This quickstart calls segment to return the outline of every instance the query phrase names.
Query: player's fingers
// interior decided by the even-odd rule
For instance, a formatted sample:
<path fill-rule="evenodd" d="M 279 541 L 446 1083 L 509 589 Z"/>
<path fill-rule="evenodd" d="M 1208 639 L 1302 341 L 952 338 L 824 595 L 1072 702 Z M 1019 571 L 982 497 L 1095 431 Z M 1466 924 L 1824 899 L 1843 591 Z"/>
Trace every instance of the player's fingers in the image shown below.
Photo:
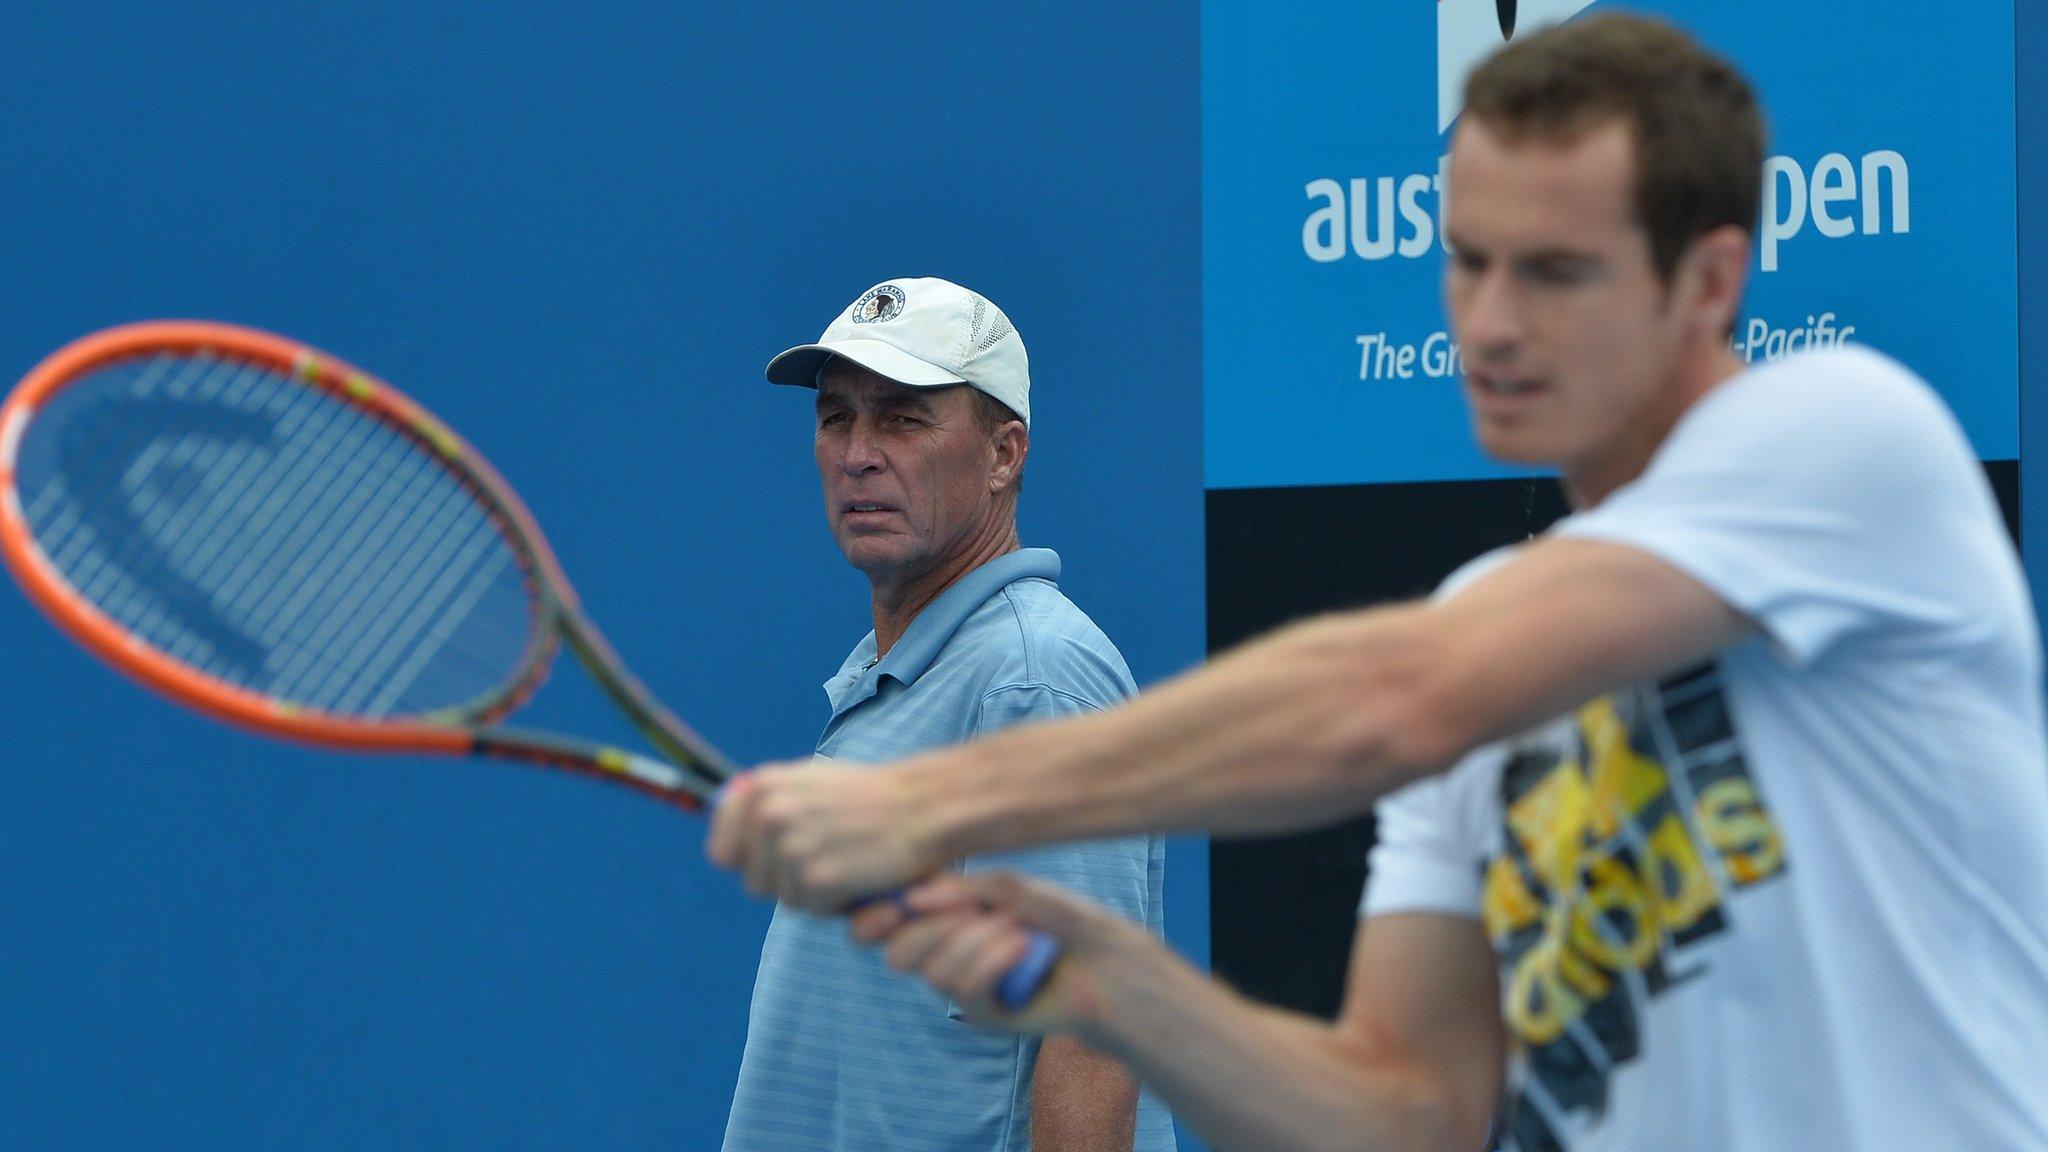
<path fill-rule="evenodd" d="M 741 833 L 744 839 L 741 864 L 745 886 L 752 895 L 781 899 L 788 897 L 795 866 L 789 857 L 790 820 L 787 811 L 791 802 L 779 780 L 763 780 L 756 783 Z"/>
<path fill-rule="evenodd" d="M 838 915 L 847 911 L 850 901 L 830 879 L 831 871 L 804 851 L 805 843 L 793 837 L 785 837 L 779 842 L 776 893 L 779 899 L 792 906 L 816 915 Z"/>
<path fill-rule="evenodd" d="M 995 935 L 971 957 L 964 958 L 959 980 L 963 992 L 972 988 L 971 998 L 962 998 L 962 1002 L 972 1004 L 972 1010 L 977 1016 L 990 1017 L 1018 1013 L 1031 1005 L 1012 1005 L 999 1002 L 996 991 L 1024 959 L 1030 948 L 1028 931 L 1014 924 L 1008 924 L 1006 930 Z"/>
<path fill-rule="evenodd" d="M 922 916 L 934 915 L 955 911 L 978 910 L 987 906 L 978 890 L 961 874 L 945 872 L 908 887 L 901 895 L 900 900 L 912 913 Z"/>
<path fill-rule="evenodd" d="M 889 938 L 883 950 L 884 961 L 894 970 L 906 972 L 922 972 L 929 957 L 942 946 L 950 935 L 971 922 L 971 917 L 957 914 L 932 917 L 915 917 L 905 920 Z"/>
<path fill-rule="evenodd" d="M 748 891 L 754 895 L 782 900 L 789 900 L 789 880 L 794 868 L 783 853 L 780 829 L 757 819 L 751 833 L 744 873 L 745 884 Z"/>
<path fill-rule="evenodd" d="M 903 895 L 899 894 L 892 897 L 882 897 L 857 903 L 849 913 L 849 931 L 853 938 L 862 943 L 872 944 L 887 940 L 913 915 Z"/>
<path fill-rule="evenodd" d="M 1068 938 L 1084 931 L 1097 911 L 1085 902 L 1053 886 L 1034 881 L 1008 871 L 991 871 L 961 878 L 968 894 L 987 907 L 1004 910 L 1020 921 L 1055 937 Z"/>
<path fill-rule="evenodd" d="M 941 936 L 922 959 L 919 968 L 929 982 L 961 1001 L 975 1005 L 978 1011 L 987 1011 L 992 1003 L 992 989 L 995 982 L 1022 958 L 1026 945 L 1024 933 L 1007 916 L 987 915 L 973 918 L 960 918 L 955 928 Z"/>
<path fill-rule="evenodd" d="M 741 772 L 726 782 L 717 794 L 711 813 L 711 828 L 705 846 L 707 856 L 716 865 L 730 869 L 743 865 L 746 842 L 745 829 L 759 777 L 753 772 Z"/>
<path fill-rule="evenodd" d="M 848 912 L 852 936 L 865 944 L 886 941 L 911 919 L 980 912 L 983 907 L 978 897 L 954 873 L 943 873 L 898 892 L 857 900 Z"/>

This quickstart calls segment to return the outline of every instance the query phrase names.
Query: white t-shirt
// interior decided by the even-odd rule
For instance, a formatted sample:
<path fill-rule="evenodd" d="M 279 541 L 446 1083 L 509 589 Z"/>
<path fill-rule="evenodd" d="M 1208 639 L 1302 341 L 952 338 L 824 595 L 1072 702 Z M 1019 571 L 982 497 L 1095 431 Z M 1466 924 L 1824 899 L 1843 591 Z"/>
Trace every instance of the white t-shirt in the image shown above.
<path fill-rule="evenodd" d="M 1710 392 L 1680 422 L 1642 476 L 1552 532 L 1637 547 L 1691 575 L 1758 624 L 1759 633 L 1691 672 L 1612 693 L 1541 729 L 1485 750 L 1384 800 L 1362 915 L 1421 910 L 1480 917 L 1500 957 L 1503 1013 L 1514 1047 L 1503 1148 L 1628 1152 L 2008 1152 L 2048 1150 L 2048 757 L 2044 752 L 2039 635 L 2025 584 L 1982 471 L 1950 414 L 1918 378 L 1877 353 L 1849 348 L 1751 369 Z M 1496 552 L 1450 578 L 1449 594 L 1512 556 Z"/>

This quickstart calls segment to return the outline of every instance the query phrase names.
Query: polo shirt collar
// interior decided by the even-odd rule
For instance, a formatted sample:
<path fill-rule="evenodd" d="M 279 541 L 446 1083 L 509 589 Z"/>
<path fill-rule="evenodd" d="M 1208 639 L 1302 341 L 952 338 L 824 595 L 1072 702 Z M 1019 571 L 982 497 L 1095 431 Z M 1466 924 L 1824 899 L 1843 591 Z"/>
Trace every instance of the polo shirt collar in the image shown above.
<path fill-rule="evenodd" d="M 1021 579 L 1039 578 L 1056 582 L 1062 569 L 1057 553 L 1047 548 L 1024 548 L 1001 555 L 960 577 L 921 611 L 885 657 L 870 667 L 863 667 L 874 655 L 877 640 L 872 631 L 855 650 L 846 667 L 824 686 L 837 712 L 872 695 L 877 678 L 887 674 L 907 686 L 915 682 L 928 668 L 968 616 L 1003 588 Z"/>

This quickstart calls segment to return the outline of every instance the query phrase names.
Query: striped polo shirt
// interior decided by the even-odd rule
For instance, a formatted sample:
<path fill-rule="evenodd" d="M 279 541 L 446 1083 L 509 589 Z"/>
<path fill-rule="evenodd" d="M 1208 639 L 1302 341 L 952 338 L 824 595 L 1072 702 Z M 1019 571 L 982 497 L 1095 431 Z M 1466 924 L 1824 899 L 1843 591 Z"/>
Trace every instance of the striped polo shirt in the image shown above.
<path fill-rule="evenodd" d="M 960 1020 L 945 999 L 919 980 L 888 970 L 877 951 L 850 942 L 844 923 L 777 907 L 764 943 L 740 1073 L 724 1142 L 725 1152 L 1026 1152 L 1030 1147 L 1030 1095 L 1039 1039 L 989 1031 Z M 1136 690 L 1126 664 L 1102 632 L 1058 590 L 1059 557 L 1048 549 L 1023 549 L 997 558 L 959 579 L 921 612 L 884 658 L 870 632 L 825 687 L 833 711 L 817 749 L 818 756 L 855 764 L 885 762 L 1023 722 L 1109 707 Z M 964 869 L 1006 868 L 1052 881 L 1161 932 L 1162 841 L 1136 837 L 977 857 Z M 1171 1152 L 1174 1144 L 1169 1114 L 1148 1094 L 1141 1099 L 1136 1152 Z"/>

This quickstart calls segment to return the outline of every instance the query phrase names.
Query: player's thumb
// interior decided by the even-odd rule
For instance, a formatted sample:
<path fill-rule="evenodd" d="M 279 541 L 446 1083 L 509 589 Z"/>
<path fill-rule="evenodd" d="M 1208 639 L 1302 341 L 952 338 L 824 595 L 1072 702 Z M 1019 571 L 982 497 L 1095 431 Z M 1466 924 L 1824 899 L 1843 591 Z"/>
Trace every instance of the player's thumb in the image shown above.
<path fill-rule="evenodd" d="M 974 875 L 970 880 L 982 901 L 991 908 L 1007 912 L 1022 924 L 1063 940 L 1073 940 L 1085 934 L 1089 920 L 1086 905 L 1054 888 L 1005 870 Z"/>

